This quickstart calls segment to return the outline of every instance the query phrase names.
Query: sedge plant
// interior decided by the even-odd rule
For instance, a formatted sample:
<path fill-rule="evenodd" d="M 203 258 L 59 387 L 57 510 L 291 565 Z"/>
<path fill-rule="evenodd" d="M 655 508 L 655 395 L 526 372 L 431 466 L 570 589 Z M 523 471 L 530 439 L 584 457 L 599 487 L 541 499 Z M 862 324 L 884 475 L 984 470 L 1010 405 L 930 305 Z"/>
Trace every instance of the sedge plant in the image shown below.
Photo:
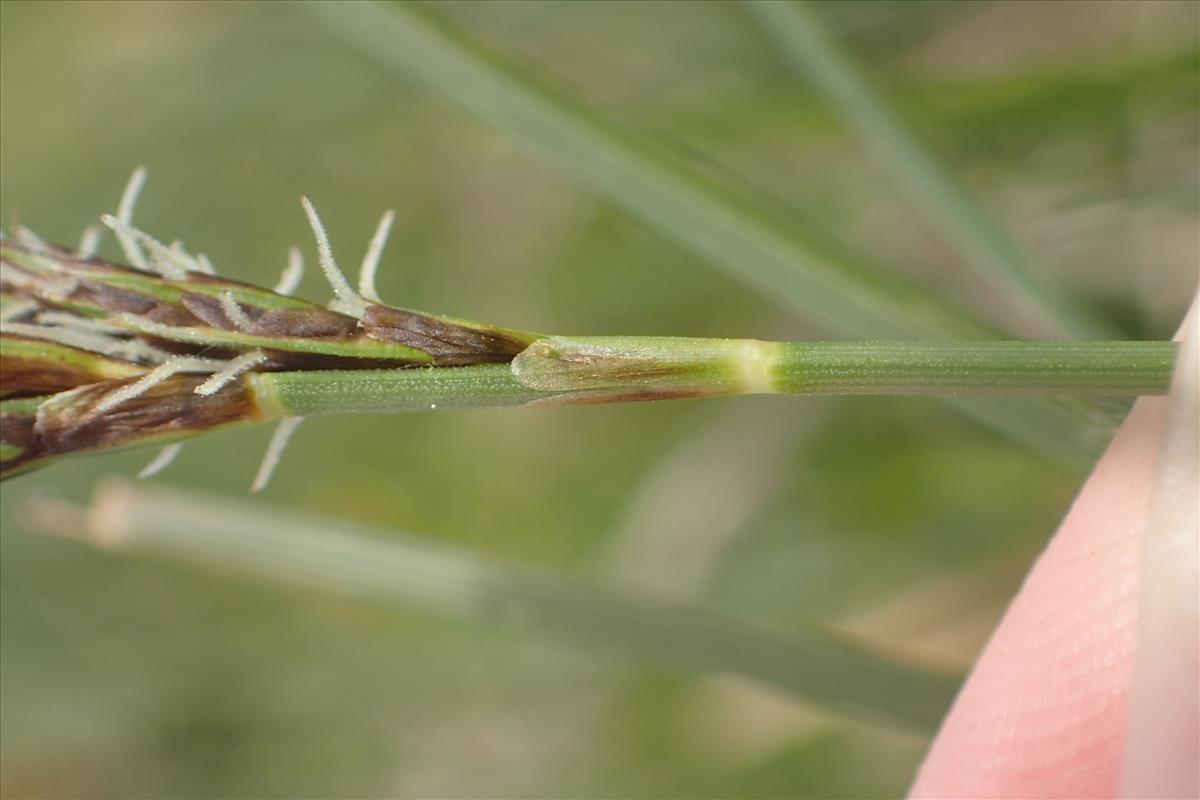
<path fill-rule="evenodd" d="M 168 466 L 185 441 L 211 430 L 271 422 L 278 426 L 253 486 L 264 487 L 297 425 L 308 415 L 645 401 L 748 394 L 920 394 L 934 396 L 1017 440 L 1074 465 L 1090 464 L 1116 418 L 1108 398 L 1165 393 L 1178 354 L 1172 342 L 1004 341 L 998 336 L 1107 338 L 1107 330 L 1046 281 L 947 177 L 855 82 L 846 82 L 847 60 L 813 47 L 812 14 L 793 14 L 791 27 L 769 26 L 781 48 L 883 157 L 972 262 L 993 306 L 990 326 L 850 249 L 827 248 L 786 217 L 682 159 L 483 45 L 421 3 L 315 3 L 306 6 L 324 13 L 360 50 L 517 140 L 704 262 L 734 276 L 846 341 L 768 342 L 758 340 L 551 335 L 390 306 L 375 291 L 375 276 L 392 217 L 385 214 L 354 283 L 339 269 L 315 208 L 303 204 L 316 233 L 318 264 L 334 290 L 332 303 L 294 298 L 305 261 L 291 250 L 283 276 L 271 289 L 218 276 L 206 256 L 158 241 L 133 227 L 133 207 L 145 176 L 139 170 L 108 225 L 125 253 L 121 265 L 97 257 L 98 229 L 90 229 L 77 248 L 54 246 L 16 225 L 0 246 L 0 479 L 73 457 L 149 445 L 163 448 L 140 473 L 146 477 Z M 212 565 L 384 607 L 425 608 L 483 622 L 528 622 L 715 673 L 751 678 L 836 712 L 925 734 L 937 727 L 961 677 L 896 659 L 800 612 L 783 636 L 730 617 L 483 557 L 472 548 L 443 548 L 425 539 L 211 496 L 106 484 L 88 511 L 43 497 L 28 506 L 33 527 L 111 548 Z M 782 4 L 745 4 L 762 17 L 790 15 Z"/>
<path fill-rule="evenodd" d="M 115 214 L 101 217 L 121 243 L 128 264 L 116 264 L 95 256 L 96 234 L 88 233 L 76 251 L 49 244 L 19 225 L 0 245 L 0 285 L 5 301 L 0 334 L 0 476 L 7 478 L 66 456 L 154 444 L 168 447 L 141 474 L 150 475 L 169 464 L 184 440 L 212 430 L 273 421 L 281 423 L 253 486 L 265 485 L 291 432 L 305 415 L 624 402 L 754 394 L 1025 394 L 1129 396 L 1167 392 L 1178 346 L 1166 341 L 774 341 L 669 337 L 549 335 L 386 305 L 375 290 L 375 275 L 393 217 L 385 213 L 362 261 L 357 288 L 341 272 L 315 207 L 304 197 L 301 201 L 317 240 L 318 262 L 335 295 L 326 305 L 292 297 L 304 267 L 295 248 L 280 281 L 272 290 L 218 276 L 209 260 L 176 243 L 169 246 L 132 226 L 132 211 L 146 174 L 137 170 Z"/>

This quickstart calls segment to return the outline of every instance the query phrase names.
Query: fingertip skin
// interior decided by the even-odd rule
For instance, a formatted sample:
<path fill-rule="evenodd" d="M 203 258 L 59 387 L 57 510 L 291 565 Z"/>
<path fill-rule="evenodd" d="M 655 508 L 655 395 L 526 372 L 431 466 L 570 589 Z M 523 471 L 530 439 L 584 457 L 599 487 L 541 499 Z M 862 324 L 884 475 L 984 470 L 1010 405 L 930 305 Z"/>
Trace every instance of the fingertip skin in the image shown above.
<path fill-rule="evenodd" d="M 1123 797 L 1159 800 L 1200 797 L 1200 326 L 1195 303 L 1182 330 L 1185 341 L 1173 385 L 1167 417 L 1167 428 L 1143 552 L 1139 596 L 1139 633 L 1136 670 L 1130 696 L 1129 724 L 1124 755 Z"/>
<path fill-rule="evenodd" d="M 910 792 L 912 798 L 1112 798 L 1118 793 L 1136 642 L 1139 560 L 1162 437 L 1166 398 L 1144 398 L 1138 402 L 1038 561 L 985 648 L 941 728 Z"/>

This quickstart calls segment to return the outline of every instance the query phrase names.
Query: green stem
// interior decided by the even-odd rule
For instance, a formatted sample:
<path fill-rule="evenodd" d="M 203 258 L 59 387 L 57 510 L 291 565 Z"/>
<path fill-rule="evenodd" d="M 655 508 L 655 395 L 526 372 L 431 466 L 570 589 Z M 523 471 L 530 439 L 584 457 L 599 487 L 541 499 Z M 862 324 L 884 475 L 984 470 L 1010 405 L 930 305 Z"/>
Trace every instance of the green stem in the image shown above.
<path fill-rule="evenodd" d="M 1174 342 L 768 342 L 759 340 L 652 337 L 547 337 L 535 340 L 510 362 L 452 367 L 422 367 L 249 373 L 212 396 L 196 394 L 206 379 L 204 375 L 175 375 L 104 409 L 113 392 L 128 390 L 136 379 L 102 380 L 51 394 L 0 400 L 0 478 L 6 478 L 65 454 L 173 442 L 220 428 L 311 415 L 625 402 L 752 394 L 887 395 L 997 395 L 986 399 L 998 415 L 1014 400 L 999 395 L 1065 395 L 1130 396 L 1167 393 L 1178 347 Z M 53 345 L 21 349 L 19 340 L 5 338 L 4 370 L 52 380 Z M 28 350 L 38 356 L 23 368 L 19 356 Z M 1055 428 L 1038 431 L 1058 445 Z"/>
<path fill-rule="evenodd" d="M 1126 396 L 1167 393 L 1178 352 L 1178 343 L 1157 341 L 1057 342 L 984 341 L 952 343 L 839 342 L 787 344 L 774 371 L 781 392 L 799 393 L 879 395 L 982 394 L 1052 394 Z"/>
<path fill-rule="evenodd" d="M 486 364 L 460 367 L 362 370 L 341 370 L 257 373 L 247 377 L 266 418 L 349 413 L 378 413 L 465 408 L 493 408 L 521 405 L 545 396 L 544 392 L 528 388 L 516 380 L 508 364 Z"/>
<path fill-rule="evenodd" d="M 549 337 L 536 342 L 509 364 L 494 364 L 463 367 L 263 373 L 247 377 L 268 416 L 500 407 L 535 403 L 599 403 L 761 393 L 835 395 L 1030 394 L 1129 396 L 1167 393 L 1179 346 L 1172 342 L 801 342 L 789 343 L 752 340 L 643 337 Z"/>

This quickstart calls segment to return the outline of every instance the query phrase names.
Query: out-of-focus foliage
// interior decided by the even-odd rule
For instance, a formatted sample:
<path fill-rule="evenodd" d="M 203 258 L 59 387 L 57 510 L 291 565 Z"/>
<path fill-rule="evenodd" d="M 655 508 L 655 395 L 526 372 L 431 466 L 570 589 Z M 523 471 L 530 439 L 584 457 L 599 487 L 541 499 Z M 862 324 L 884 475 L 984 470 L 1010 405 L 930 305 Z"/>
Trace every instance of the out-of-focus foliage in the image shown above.
<path fill-rule="evenodd" d="M 17 512 L 32 491 L 82 497 L 102 474 L 135 472 L 152 454 L 133 453 L 64 464 L 2 486 L 0 575 L 0 788 L 6 796 L 857 796 L 901 793 L 925 743 L 819 715 L 789 696 L 724 677 L 689 673 L 624 654 L 490 626 L 387 613 L 145 558 L 109 555 L 28 534 Z M 225 275 L 270 284 L 292 242 L 311 250 L 297 194 L 319 202 L 339 255 L 357 261 L 381 209 L 395 207 L 399 221 L 379 279 L 385 300 L 539 331 L 804 337 L 811 329 L 417 88 L 402 97 L 394 79 L 293 4 L 6 2 L 0 5 L 0 207 L 52 241 L 71 242 L 100 211 L 111 211 L 129 170 L 145 162 L 152 178 L 136 219 L 147 230 L 207 252 Z M 293 508 L 427 533 L 490 554 L 687 599 L 785 634 L 799 620 L 820 620 L 928 664 L 967 665 L 1034 554 L 1065 509 L 1079 478 L 926 400 L 753 398 L 653 405 L 311 420 L 296 436 L 267 498 Z M 1074 296 L 1110 315 L 1133 337 L 1167 335 L 1183 306 L 1197 266 L 1197 11 L 1191 4 L 821 4 L 829 23 L 975 192 Z M 625 125 L 684 150 L 708 169 L 985 308 L 950 250 L 816 96 L 794 77 L 741 7 L 714 3 L 448 3 L 434 7 L 492 45 L 566 85 Z M 191 445 L 160 481 L 241 496 L 265 443 L 267 431 L 219 435 Z"/>

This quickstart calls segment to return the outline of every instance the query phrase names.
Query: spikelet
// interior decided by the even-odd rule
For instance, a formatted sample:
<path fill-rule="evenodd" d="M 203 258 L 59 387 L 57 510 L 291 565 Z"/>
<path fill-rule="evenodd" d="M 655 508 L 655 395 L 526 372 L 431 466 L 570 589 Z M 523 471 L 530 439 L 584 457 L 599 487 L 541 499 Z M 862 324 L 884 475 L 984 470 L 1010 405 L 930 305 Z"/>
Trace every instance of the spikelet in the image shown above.
<path fill-rule="evenodd" d="M 206 255 L 190 253 L 179 240 L 167 244 L 133 225 L 133 212 L 146 183 L 146 170 L 139 166 L 128 181 L 115 213 L 100 217 L 105 228 L 88 227 L 74 251 L 57 247 L 21 225 L 0 242 L 0 357 L 0 479 L 64 454 L 186 439 L 217 427 L 263 421 L 281 416 L 255 393 L 252 376 L 264 372 L 453 366 L 509 360 L 532 340 L 530 334 L 381 305 L 375 284 L 382 253 L 395 216 L 385 212 L 362 259 L 357 292 L 337 265 L 328 235 L 313 204 L 305 197 L 301 204 L 313 230 L 321 271 L 334 293 L 327 306 L 292 297 L 304 273 L 300 249 L 290 248 L 286 267 L 273 290 L 220 278 Z M 264 487 L 300 418 L 285 418 L 253 483 L 256 491 Z M 96 257 L 104 228 L 112 230 L 129 266 L 122 266 Z M 146 478 L 166 467 L 180 450 L 173 442 L 140 473 Z"/>

